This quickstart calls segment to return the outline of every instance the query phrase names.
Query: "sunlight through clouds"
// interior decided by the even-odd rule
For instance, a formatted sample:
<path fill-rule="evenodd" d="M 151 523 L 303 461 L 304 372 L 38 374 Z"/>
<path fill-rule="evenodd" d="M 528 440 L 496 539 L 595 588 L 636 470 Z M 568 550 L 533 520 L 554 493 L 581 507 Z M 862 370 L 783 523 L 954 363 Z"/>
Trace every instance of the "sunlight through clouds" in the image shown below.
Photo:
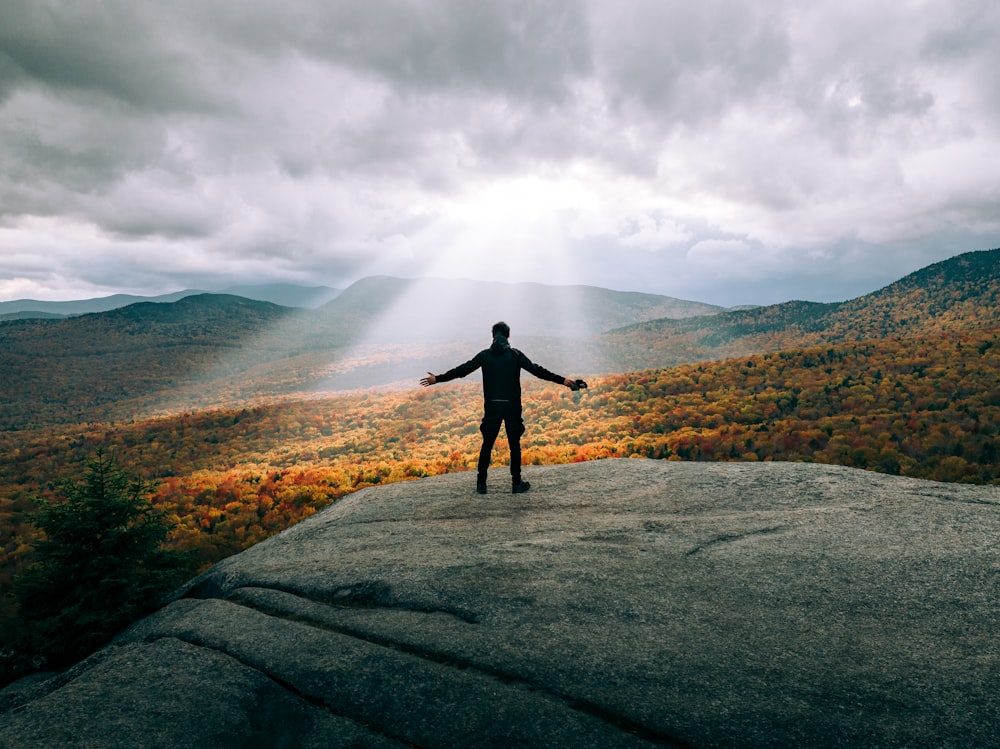
<path fill-rule="evenodd" d="M 451 245 L 440 248 L 440 253 L 426 268 L 426 275 L 458 278 L 465 277 L 504 281 L 536 280 L 545 283 L 573 283 L 576 279 L 576 270 L 566 244 L 561 219 L 566 212 L 585 211 L 596 201 L 583 185 L 570 180 L 555 180 L 534 176 L 492 183 L 450 202 L 443 220 L 451 230 Z"/>
<path fill-rule="evenodd" d="M 362 339 L 406 338 L 392 327 L 408 319 L 420 327 L 422 335 L 445 337 L 454 318 L 478 319 L 485 339 L 492 323 L 504 318 L 516 331 L 523 314 L 515 283 L 535 279 L 547 284 L 570 284 L 576 281 L 577 269 L 557 218 L 563 210 L 577 209 L 588 196 L 576 184 L 535 178 L 490 184 L 439 207 L 441 212 L 432 226 L 418 236 L 407 264 L 411 278 L 480 279 L 489 283 L 488 299 L 469 297 L 470 290 L 450 284 L 412 284 L 384 312 Z M 571 306 L 549 310 L 552 321 L 576 319 L 578 310 Z M 559 304 L 566 305 L 565 295 L 558 296 Z"/>

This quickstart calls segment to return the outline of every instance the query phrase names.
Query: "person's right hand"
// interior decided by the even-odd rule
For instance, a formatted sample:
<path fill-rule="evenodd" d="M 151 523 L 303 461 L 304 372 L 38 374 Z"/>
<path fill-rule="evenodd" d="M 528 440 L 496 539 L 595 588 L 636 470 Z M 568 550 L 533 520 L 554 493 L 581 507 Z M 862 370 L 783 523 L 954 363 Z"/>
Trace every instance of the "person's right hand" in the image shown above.
<path fill-rule="evenodd" d="M 435 384 L 437 380 L 435 375 L 429 372 L 428 371 L 428 376 L 421 379 L 420 384 L 425 387 Z"/>

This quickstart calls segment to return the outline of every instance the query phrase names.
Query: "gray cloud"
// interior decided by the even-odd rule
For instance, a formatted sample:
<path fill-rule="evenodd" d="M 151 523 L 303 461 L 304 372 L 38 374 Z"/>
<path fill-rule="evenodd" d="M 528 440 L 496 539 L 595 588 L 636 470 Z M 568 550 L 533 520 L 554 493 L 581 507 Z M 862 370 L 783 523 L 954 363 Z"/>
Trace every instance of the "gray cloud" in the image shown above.
<path fill-rule="evenodd" d="M 638 0 L 626 0 L 620 3 L 593 3 L 595 39 L 599 67 L 611 106 L 625 117 L 651 117 L 661 122 L 664 129 L 677 125 L 695 127 L 720 116 L 739 103 L 754 101 L 778 81 L 789 60 L 792 48 L 787 37 L 786 14 L 778 3 L 756 4 L 735 3 L 728 0 L 710 0 L 699 3 L 651 3 Z"/>
<path fill-rule="evenodd" d="M 18 71 L 26 83 L 92 97 L 94 106 L 113 100 L 139 110 L 162 113 L 213 110 L 218 91 L 210 91 L 198 83 L 197 74 L 206 70 L 192 51 L 189 26 L 166 5 L 147 2 L 72 2 L 61 0 L 11 0 L 5 4 L 3 25 L 0 31 L 0 49 L 6 68 Z"/>
<path fill-rule="evenodd" d="M 422 4 L 397 0 L 373 4 L 337 2 L 326 5 L 298 3 L 288 7 L 272 6 L 267 15 L 247 16 L 244 3 L 236 3 L 231 6 L 245 22 L 234 27 L 235 33 L 246 32 L 243 40 L 257 50 L 260 45 L 286 53 L 306 52 L 313 57 L 381 77 L 406 96 L 444 90 L 491 92 L 514 98 L 560 99 L 565 92 L 565 80 L 587 70 L 589 49 L 584 11 L 577 2 L 540 3 L 522 0 L 504 3 L 470 3 L 457 0 Z"/>
<path fill-rule="evenodd" d="M 367 273 L 444 274 L 613 285 L 728 303 L 854 295 L 949 254 L 1000 245 L 1000 183 L 992 167 L 1000 157 L 1000 90 L 996 85 L 1000 8 L 987 0 L 850 4 L 709 0 L 662 3 L 651 0 L 475 3 L 458 0 L 389 0 L 377 3 L 294 1 L 290 3 L 9 0 L 0 32 L 0 298 L 167 291 L 183 286 L 208 288 L 272 278 L 343 285 Z"/>

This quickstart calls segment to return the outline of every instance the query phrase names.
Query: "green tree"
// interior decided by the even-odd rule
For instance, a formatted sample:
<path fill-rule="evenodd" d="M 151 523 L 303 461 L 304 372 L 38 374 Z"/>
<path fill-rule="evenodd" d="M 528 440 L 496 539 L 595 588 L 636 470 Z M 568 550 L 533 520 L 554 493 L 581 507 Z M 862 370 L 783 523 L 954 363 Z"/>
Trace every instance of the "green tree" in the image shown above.
<path fill-rule="evenodd" d="M 14 580 L 14 596 L 20 610 L 14 652 L 7 655 L 32 668 L 65 666 L 89 654 L 142 615 L 156 609 L 166 594 L 192 571 L 187 557 L 163 547 L 170 526 L 148 500 L 152 486 L 131 478 L 99 448 L 82 481 L 65 483 L 62 501 L 37 500 L 39 513 L 32 521 L 45 535 L 35 546 L 32 564 Z"/>

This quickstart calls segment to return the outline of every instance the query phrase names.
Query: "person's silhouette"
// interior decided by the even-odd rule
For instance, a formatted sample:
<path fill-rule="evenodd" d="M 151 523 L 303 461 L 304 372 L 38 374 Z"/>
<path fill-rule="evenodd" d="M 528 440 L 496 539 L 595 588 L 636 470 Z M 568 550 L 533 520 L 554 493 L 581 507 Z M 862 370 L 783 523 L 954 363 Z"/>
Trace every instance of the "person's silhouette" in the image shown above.
<path fill-rule="evenodd" d="M 493 448 L 502 423 L 505 427 L 510 451 L 510 470 L 512 481 L 512 493 L 527 492 L 531 484 L 521 479 L 521 460 L 520 437 L 526 431 L 522 416 L 520 373 L 523 369 L 541 379 L 558 383 L 575 390 L 588 387 L 582 379 L 573 380 L 556 374 L 533 362 L 520 351 L 509 346 L 510 328 L 505 322 L 498 322 L 492 327 L 493 343 L 470 360 L 439 375 L 428 372 L 428 376 L 421 379 L 420 385 L 427 386 L 463 377 L 481 368 L 483 372 L 484 404 L 484 415 L 480 428 L 483 440 L 478 461 L 477 490 L 481 495 L 487 493 L 487 475 Z"/>

